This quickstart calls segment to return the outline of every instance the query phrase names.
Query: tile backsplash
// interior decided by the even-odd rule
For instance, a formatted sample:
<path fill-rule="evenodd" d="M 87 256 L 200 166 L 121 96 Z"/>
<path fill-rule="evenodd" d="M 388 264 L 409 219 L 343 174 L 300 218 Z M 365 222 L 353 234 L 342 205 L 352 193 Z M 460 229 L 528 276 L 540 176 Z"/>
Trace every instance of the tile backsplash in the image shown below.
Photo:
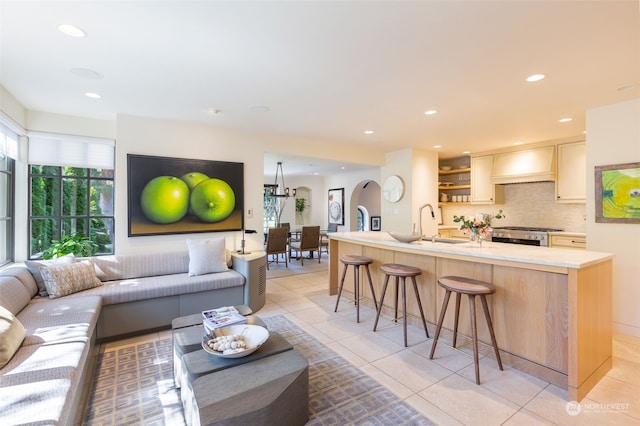
<path fill-rule="evenodd" d="M 506 215 L 505 219 L 496 220 L 491 224 L 495 226 L 513 226 L 554 227 L 561 228 L 569 232 L 586 232 L 586 222 L 585 218 L 586 208 L 584 203 L 571 204 L 555 203 L 555 182 L 537 182 L 535 183 L 512 184 L 504 185 L 504 204 L 488 205 L 462 205 L 448 204 L 442 206 L 443 224 L 448 225 L 454 224 L 453 215 L 475 216 L 476 213 L 496 214 L 501 208 Z"/>

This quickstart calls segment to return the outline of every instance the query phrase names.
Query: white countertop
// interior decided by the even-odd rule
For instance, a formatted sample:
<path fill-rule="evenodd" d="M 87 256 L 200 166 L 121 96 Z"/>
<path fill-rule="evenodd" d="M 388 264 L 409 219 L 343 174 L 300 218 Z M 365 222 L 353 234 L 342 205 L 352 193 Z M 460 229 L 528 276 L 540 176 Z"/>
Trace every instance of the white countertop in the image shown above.
<path fill-rule="evenodd" d="M 340 240 L 374 244 L 392 248 L 419 250 L 428 253 L 437 253 L 457 255 L 479 258 L 535 264 L 578 269 L 614 258 L 614 254 L 582 250 L 521 245 L 484 241 L 481 248 L 474 242 L 466 242 L 457 244 L 441 243 L 433 243 L 429 241 L 419 241 L 411 243 L 403 243 L 396 240 L 386 232 L 379 232 L 370 231 L 366 232 L 339 232 L 331 234 L 331 238 Z"/>

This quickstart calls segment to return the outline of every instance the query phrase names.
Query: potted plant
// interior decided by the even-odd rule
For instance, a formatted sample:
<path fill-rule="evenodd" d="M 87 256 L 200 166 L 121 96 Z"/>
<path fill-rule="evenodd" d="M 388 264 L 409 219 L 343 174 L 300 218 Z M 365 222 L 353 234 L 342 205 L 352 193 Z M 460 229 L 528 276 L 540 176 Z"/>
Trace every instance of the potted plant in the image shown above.
<path fill-rule="evenodd" d="M 70 236 L 66 235 L 62 236 L 61 240 L 52 240 L 51 246 L 44 251 L 42 257 L 47 260 L 57 258 L 71 253 L 75 255 L 84 257 L 91 256 L 97 251 L 98 245 L 85 236 L 75 234 Z"/>
<path fill-rule="evenodd" d="M 297 213 L 299 216 L 299 220 L 300 224 L 303 224 L 303 213 L 307 205 L 306 203 L 306 199 L 304 198 L 296 198 L 295 203 L 295 209 Z"/>

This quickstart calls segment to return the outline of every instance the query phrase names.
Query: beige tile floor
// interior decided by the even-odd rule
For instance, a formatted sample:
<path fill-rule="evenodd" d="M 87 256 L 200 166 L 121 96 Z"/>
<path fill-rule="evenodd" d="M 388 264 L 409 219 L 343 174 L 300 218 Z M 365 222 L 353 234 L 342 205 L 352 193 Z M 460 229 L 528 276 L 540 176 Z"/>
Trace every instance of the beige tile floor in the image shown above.
<path fill-rule="evenodd" d="M 501 372 L 492 358 L 480 358 L 481 385 L 475 385 L 473 360 L 468 349 L 455 350 L 446 345 L 446 340 L 439 341 L 434 360 L 428 360 L 432 339 L 427 339 L 422 329 L 408 325 L 409 348 L 404 348 L 402 338 L 402 326 L 382 317 L 377 332 L 372 332 L 375 310 L 361 305 L 361 323 L 355 322 L 355 307 L 342 299 L 338 312 L 334 314 L 335 296 L 328 296 L 326 271 L 268 279 L 267 284 L 267 304 L 257 313 L 261 316 L 283 315 L 368 374 L 435 423 L 443 425 L 640 425 L 640 338 L 622 335 L 614 336 L 613 348 L 614 354 L 613 368 L 587 396 L 580 404 L 578 412 L 567 410 L 567 391 L 507 366 Z M 134 341 L 170 336 L 170 330 L 134 338 Z M 106 349 L 131 344 L 133 340 L 129 339 L 105 344 Z"/>

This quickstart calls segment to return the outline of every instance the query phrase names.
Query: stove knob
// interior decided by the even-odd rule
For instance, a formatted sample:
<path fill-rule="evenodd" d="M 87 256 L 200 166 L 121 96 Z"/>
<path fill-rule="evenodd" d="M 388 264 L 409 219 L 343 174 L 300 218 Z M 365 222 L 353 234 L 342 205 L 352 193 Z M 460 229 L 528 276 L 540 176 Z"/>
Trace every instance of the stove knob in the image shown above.
<path fill-rule="evenodd" d="M 538 240 L 539 238 L 539 236 L 537 235 L 532 235 L 532 236 L 534 240 Z"/>
<path fill-rule="evenodd" d="M 531 238 L 530 237 L 530 235 L 526 234 L 524 238 L 527 239 Z"/>

